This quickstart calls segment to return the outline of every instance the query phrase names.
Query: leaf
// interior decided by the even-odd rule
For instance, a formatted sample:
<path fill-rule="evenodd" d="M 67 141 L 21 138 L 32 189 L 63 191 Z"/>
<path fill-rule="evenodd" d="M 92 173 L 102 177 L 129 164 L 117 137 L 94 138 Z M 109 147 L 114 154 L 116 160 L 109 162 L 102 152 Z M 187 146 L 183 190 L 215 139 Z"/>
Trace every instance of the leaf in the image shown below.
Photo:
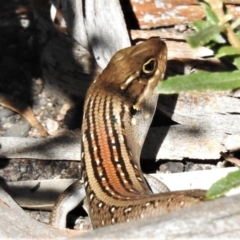
<path fill-rule="evenodd" d="M 216 40 L 216 36 L 222 32 L 223 32 L 224 28 L 223 26 L 216 25 L 212 25 L 201 31 L 193 35 L 187 36 L 187 41 L 191 46 L 191 47 L 195 48 L 203 45 L 206 44 L 212 40 Z"/>
<path fill-rule="evenodd" d="M 192 27 L 198 32 L 207 28 L 208 27 L 212 26 L 212 24 L 210 22 L 206 21 L 196 21 L 192 23 L 191 26 Z"/>
<path fill-rule="evenodd" d="M 239 71 L 240 69 L 240 56 L 238 56 L 234 58 L 233 63 L 237 68 Z"/>
<path fill-rule="evenodd" d="M 218 72 L 214 73 L 206 72 L 200 72 L 188 75 L 171 77 L 164 81 L 159 83 L 156 88 L 155 92 L 163 94 L 169 94 L 187 92 L 194 91 L 198 91 L 198 92 L 202 91 L 213 90 L 217 91 L 226 90 L 230 90 L 240 88 L 240 71 L 233 72 Z"/>
<path fill-rule="evenodd" d="M 204 2 L 199 3 L 201 4 L 201 5 L 204 9 L 205 14 L 208 21 L 212 24 L 217 24 L 219 21 L 216 14 L 215 13 L 209 5 L 210 4 L 208 4 Z"/>
<path fill-rule="evenodd" d="M 215 56 L 218 58 L 225 56 L 236 55 L 240 55 L 240 48 L 228 46 L 225 46 L 221 47 L 218 51 Z"/>
<path fill-rule="evenodd" d="M 239 41 L 240 39 L 240 31 L 236 32 L 235 34 Z"/>
<path fill-rule="evenodd" d="M 213 41 L 215 41 L 217 43 L 222 44 L 226 43 L 226 41 L 222 36 L 221 34 L 217 34 L 213 39 Z"/>
<path fill-rule="evenodd" d="M 219 180 L 213 184 L 209 190 L 208 190 L 206 195 L 207 199 L 212 199 L 223 196 L 224 194 L 233 188 L 239 187 L 240 185 L 240 170 L 237 170 L 237 171 L 229 173 L 227 176 Z"/>

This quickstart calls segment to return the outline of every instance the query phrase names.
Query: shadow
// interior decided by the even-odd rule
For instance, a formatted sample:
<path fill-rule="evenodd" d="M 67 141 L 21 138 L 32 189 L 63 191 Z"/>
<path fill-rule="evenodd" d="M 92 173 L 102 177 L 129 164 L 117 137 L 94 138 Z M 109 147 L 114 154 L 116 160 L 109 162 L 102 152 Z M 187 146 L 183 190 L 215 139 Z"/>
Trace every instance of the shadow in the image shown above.
<path fill-rule="evenodd" d="M 39 191 L 36 195 L 37 185 L 35 190 L 29 189 L 28 187 L 20 186 L 9 186 L 6 182 L 2 186 L 2 182 L 0 180 L 0 186 L 17 202 L 20 206 L 24 206 L 24 208 L 29 209 L 39 209 L 38 205 L 41 204 L 45 206 L 46 206 L 44 210 L 51 210 L 51 206 L 47 207 L 46 205 L 50 204 L 51 205 L 56 201 L 59 195 L 59 192 L 52 190 L 43 190 Z M 30 204 L 31 202 L 31 206 L 27 207 L 29 201 Z M 34 208 L 34 203 L 36 204 Z M 40 186 L 40 181 L 39 184 Z"/>
<path fill-rule="evenodd" d="M 76 137 L 70 136 L 66 134 L 67 135 L 56 136 L 53 138 L 48 138 L 44 140 L 40 138 L 35 141 L 26 142 L 24 145 L 16 146 L 11 150 L 8 148 L 2 151 L 0 155 L 9 154 L 10 156 L 15 155 L 16 152 L 20 156 L 27 156 L 28 159 L 32 159 L 37 158 L 45 160 L 49 159 L 61 159 L 61 155 L 59 153 L 63 151 L 68 148 L 69 148 L 70 150 L 72 145 L 74 150 L 76 145 L 79 145 L 79 156 L 74 153 L 68 152 L 70 153 L 67 152 L 68 157 L 66 157 L 68 160 L 73 159 L 73 161 L 75 160 L 79 160 L 80 158 L 80 137 Z M 64 156 L 62 156 L 62 157 L 64 161 Z M 63 148 L 65 149 L 61 149 L 61 147 Z"/>
<path fill-rule="evenodd" d="M 50 95 L 56 94 L 61 102 L 71 101 L 73 108 L 68 111 L 63 122 L 71 129 L 79 128 L 81 125 L 84 97 L 88 87 L 94 78 L 95 74 L 96 63 L 91 53 L 84 48 L 68 35 L 57 30 L 53 25 L 49 17 L 49 8 L 44 6 L 40 6 L 37 25 L 34 19 L 32 10 L 29 6 L 29 1 L 20 0 L 19 2 L 0 3 L 0 93 L 8 94 L 24 102 L 29 106 L 32 106 L 34 101 L 33 88 L 33 78 L 40 78 L 47 79 L 46 84 Z M 0 179 L 0 186 L 14 198 L 19 198 L 24 197 L 24 192 L 33 193 L 37 192 L 40 186 L 38 184 L 30 190 L 23 186 L 9 187 L 2 176 Z M 68 144 L 67 138 L 56 137 L 43 144 L 38 144 L 28 149 L 42 151 L 47 154 L 52 141 L 59 141 Z M 27 28 L 23 28 L 21 24 L 21 16 L 15 11 L 20 7 L 20 3 L 23 8 L 26 7 L 30 24 Z M 41 199 L 38 195 L 38 200 L 51 201 L 55 201 L 59 194 L 58 192 L 51 190 L 41 192 Z M 46 168 L 57 161 L 42 161 L 42 169 Z M 6 168 L 9 163 L 8 159 L 0 162 L 0 168 Z M 73 10 L 69 8 L 70 16 L 74 16 Z M 18 161 L 16 166 L 19 166 L 19 159 Z M 88 62 L 86 67 L 84 62 Z M 37 1 L 39 3 L 45 1 Z M 35 171 L 33 167 L 32 171 Z"/>
<path fill-rule="evenodd" d="M 18 1 L 17 4 L 12 1 L 9 2 L 1 1 L 0 6 L 0 93 L 7 94 L 14 98 L 19 99 L 27 104 L 27 105 L 32 106 L 33 102 L 32 87 L 32 79 L 40 76 L 39 58 L 36 34 L 34 27 L 34 22 L 32 13 L 30 9 L 26 4 L 26 1 Z"/>
<path fill-rule="evenodd" d="M 7 158 L 3 156 L 0 156 L 0 169 L 3 169 L 0 171 L 4 171 L 2 170 L 7 167 L 9 164 L 10 159 Z M 3 178 L 5 177 L 0 176 L 0 187 L 2 187 L 6 192 L 8 189 L 8 187 L 6 183 L 6 179 Z"/>
<path fill-rule="evenodd" d="M 162 143 L 166 136 L 171 126 L 174 125 L 179 124 L 172 120 L 172 114 L 174 111 L 175 106 L 177 102 L 178 96 L 177 94 L 174 94 L 170 95 L 159 95 L 158 102 L 158 106 L 155 113 L 150 129 L 154 129 L 155 127 L 160 128 L 161 128 L 161 134 L 156 136 L 157 141 L 154 139 L 152 139 L 147 136 L 146 140 L 144 143 L 141 156 L 142 155 L 147 156 L 146 152 L 151 152 L 152 157 L 153 156 L 157 156 L 159 150 L 162 144 Z M 141 157 L 141 165 L 143 172 L 148 173 L 155 173 L 157 168 L 159 164 L 156 160 L 156 158 L 152 159 L 148 159 L 144 158 Z M 165 75 L 165 80 L 171 73 L 172 75 L 171 69 L 172 65 L 167 62 L 167 67 Z M 166 102 L 167 104 L 168 115 L 163 111 L 162 111 L 160 107 L 162 102 Z M 175 75 L 177 74 L 176 72 Z"/>
<path fill-rule="evenodd" d="M 143 147 L 143 153 L 142 155 L 146 156 L 146 152 L 151 152 L 155 156 L 157 156 L 159 150 L 171 126 L 179 123 L 172 120 L 172 115 L 174 111 L 178 98 L 178 94 L 173 94 L 171 95 L 160 95 L 158 101 L 158 107 L 155 114 L 151 127 L 152 128 L 154 127 L 161 128 L 161 133 L 156 136 L 157 141 L 147 137 Z M 205 60 L 193 59 L 172 59 L 167 61 L 167 67 L 166 71 L 165 78 L 177 75 L 182 75 L 186 73 L 186 65 L 189 66 L 189 73 L 196 68 L 196 69 L 204 71 L 219 72 L 229 70 L 228 66 L 224 65 L 219 62 L 206 62 Z M 147 159 L 142 158 L 141 165 L 144 172 L 149 173 L 154 173 L 158 167 L 161 161 L 157 161 L 156 159 Z M 185 131 L 186 135 L 188 134 L 194 134 L 197 136 L 201 135 L 201 129 L 190 127 L 189 131 Z"/>
<path fill-rule="evenodd" d="M 131 4 L 130 0 L 120 0 L 120 2 L 124 16 L 126 22 L 127 28 L 128 29 L 136 29 L 134 30 L 140 29 L 139 23 L 138 22 L 137 17 L 136 17 Z"/>
<path fill-rule="evenodd" d="M 86 92 L 90 84 L 93 80 L 95 76 L 95 69 L 97 68 L 97 64 L 94 58 L 90 52 L 73 39 L 70 35 L 66 34 L 66 31 L 59 26 L 51 21 L 50 16 L 50 5 L 44 4 L 38 7 L 37 11 L 34 7 L 36 14 L 39 46 L 41 54 L 41 64 L 42 76 L 46 87 L 47 95 L 52 96 L 52 95 L 57 96 L 57 98 L 62 104 L 68 102 L 73 107 L 67 113 L 64 120 L 64 124 L 70 129 L 75 129 L 80 127 L 82 118 L 83 106 Z M 67 11 L 60 5 L 56 7 L 62 16 L 68 19 L 68 32 L 72 33 L 74 12 L 69 3 Z"/>
<path fill-rule="evenodd" d="M 93 69 L 96 69 L 96 63 L 90 52 L 89 52 L 78 44 L 69 36 L 55 28 L 50 18 L 49 8 L 46 7 L 48 1 L 39 1 L 37 4 L 39 14 L 36 23 L 33 16 L 33 10 L 28 6 L 29 2 L 25 0 L 21 0 L 16 3 L 2 3 L 0 6 L 0 55 L 0 94 L 11 95 L 12 98 L 23 101 L 28 106 L 32 107 L 33 103 L 33 78 L 37 79 L 40 77 L 45 80 L 50 97 L 55 93 L 62 102 L 70 101 L 74 107 L 66 115 L 64 123 L 70 129 L 76 129 L 81 125 L 82 113 L 85 94 L 88 87 L 95 75 Z M 69 7 L 68 19 L 70 27 L 72 26 L 73 18 L 69 18 L 69 16 L 74 16 L 74 11 Z M 22 25 L 23 20 L 28 21 L 30 25 L 25 28 Z M 88 67 L 84 66 L 83 62 L 88 62 Z M 59 6 L 60 11 L 62 6 Z"/>
<path fill-rule="evenodd" d="M 40 209 L 49 210 L 59 195 L 64 189 L 61 190 L 62 187 L 54 189 L 54 183 L 49 182 L 45 183 L 43 179 L 47 179 L 51 176 L 66 176 L 70 179 L 78 179 L 80 175 L 80 168 L 74 168 L 74 166 L 79 164 L 78 160 L 75 164 L 71 164 L 69 160 L 44 160 L 46 161 L 29 159 L 17 160 L 10 160 L 6 158 L 1 157 L 0 162 L 0 166 L 2 170 L 2 174 L 0 178 L 0 186 L 16 201 L 22 206 L 26 208 L 33 209 L 39 209 L 37 206 L 41 205 L 44 206 Z"/>
<path fill-rule="evenodd" d="M 80 203 L 77 207 L 68 213 L 67 218 L 67 228 L 74 229 L 74 228 L 76 224 L 76 220 L 79 219 L 79 216 L 83 217 L 87 217 L 88 215 L 84 209 L 83 210 L 82 203 Z M 77 225 L 79 225 L 78 223 Z"/>

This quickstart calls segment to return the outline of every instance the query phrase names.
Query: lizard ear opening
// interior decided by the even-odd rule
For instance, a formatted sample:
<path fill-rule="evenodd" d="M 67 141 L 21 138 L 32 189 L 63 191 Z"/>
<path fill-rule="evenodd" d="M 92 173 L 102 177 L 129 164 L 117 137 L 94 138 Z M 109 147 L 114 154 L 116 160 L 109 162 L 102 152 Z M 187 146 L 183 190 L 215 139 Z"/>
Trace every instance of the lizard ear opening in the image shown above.
<path fill-rule="evenodd" d="M 142 71 L 142 75 L 145 77 L 152 75 L 155 71 L 157 67 L 157 61 L 153 58 L 150 59 L 143 64 Z"/>

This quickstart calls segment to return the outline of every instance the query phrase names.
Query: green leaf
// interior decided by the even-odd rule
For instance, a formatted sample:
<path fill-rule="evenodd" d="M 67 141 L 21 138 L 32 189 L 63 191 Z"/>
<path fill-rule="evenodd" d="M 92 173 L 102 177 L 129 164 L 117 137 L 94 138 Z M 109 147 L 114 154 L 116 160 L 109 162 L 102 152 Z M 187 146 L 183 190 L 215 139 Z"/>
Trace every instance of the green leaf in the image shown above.
<path fill-rule="evenodd" d="M 240 40 L 240 31 L 239 31 L 234 34 L 237 36 L 238 40 Z"/>
<path fill-rule="evenodd" d="M 208 27 L 212 26 L 212 24 L 210 22 L 206 21 L 196 21 L 192 23 L 191 26 L 192 27 L 198 32 L 207 28 Z"/>
<path fill-rule="evenodd" d="M 236 56 L 238 57 L 234 57 L 233 64 L 238 68 L 236 69 L 240 70 L 240 56 Z"/>
<path fill-rule="evenodd" d="M 215 24 L 219 23 L 219 21 L 215 13 L 207 3 L 203 2 L 200 3 L 201 5 L 204 9 L 205 14 L 207 19 L 211 24 Z"/>
<path fill-rule="evenodd" d="M 212 185 L 210 189 L 208 190 L 206 195 L 207 199 L 212 199 L 223 196 L 224 194 L 233 188 L 239 187 L 240 185 L 240 170 L 237 170 L 237 171 L 229 173 L 227 176 L 221 179 Z"/>
<path fill-rule="evenodd" d="M 218 34 L 213 38 L 213 42 L 214 41 L 217 43 L 222 44 L 226 43 L 226 40 L 221 36 L 223 35 Z"/>
<path fill-rule="evenodd" d="M 201 31 L 193 35 L 187 36 L 187 41 L 191 46 L 191 47 L 195 48 L 203 45 L 206 44 L 212 40 L 216 40 L 216 36 L 224 30 L 224 27 L 222 26 L 216 25 L 212 25 Z"/>
<path fill-rule="evenodd" d="M 218 58 L 225 56 L 236 55 L 240 55 L 240 48 L 228 46 L 225 46 L 221 47 L 218 51 L 215 56 Z"/>
<path fill-rule="evenodd" d="M 201 91 L 213 90 L 218 91 L 235 89 L 240 87 L 240 71 L 233 72 L 218 72 L 214 73 L 206 72 L 200 72 L 188 75 L 171 77 L 164 81 L 159 83 L 155 89 L 155 92 L 165 94 L 181 93 L 183 92 L 196 91 L 200 92 Z"/>

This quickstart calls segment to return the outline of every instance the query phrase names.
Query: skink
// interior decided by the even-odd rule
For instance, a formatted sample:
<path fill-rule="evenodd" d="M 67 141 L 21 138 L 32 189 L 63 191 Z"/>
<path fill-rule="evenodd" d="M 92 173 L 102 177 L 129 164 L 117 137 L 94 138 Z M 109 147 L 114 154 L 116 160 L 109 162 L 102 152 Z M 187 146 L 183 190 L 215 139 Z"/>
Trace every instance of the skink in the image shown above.
<path fill-rule="evenodd" d="M 92 222 L 93 228 L 96 228 L 122 222 L 127 222 L 136 219 L 160 215 L 172 211 L 191 206 L 205 201 L 205 191 L 201 190 L 194 190 L 174 192 L 170 192 L 155 194 L 150 190 L 141 170 L 139 160 L 142 147 L 153 117 L 157 103 L 158 95 L 154 93 L 154 89 L 159 82 L 163 79 L 165 71 L 167 58 L 167 48 L 164 42 L 157 37 L 153 37 L 138 45 L 123 49 L 117 52 L 112 58 L 107 66 L 91 85 L 86 95 L 82 128 L 82 153 L 83 177 L 90 217 Z"/>

